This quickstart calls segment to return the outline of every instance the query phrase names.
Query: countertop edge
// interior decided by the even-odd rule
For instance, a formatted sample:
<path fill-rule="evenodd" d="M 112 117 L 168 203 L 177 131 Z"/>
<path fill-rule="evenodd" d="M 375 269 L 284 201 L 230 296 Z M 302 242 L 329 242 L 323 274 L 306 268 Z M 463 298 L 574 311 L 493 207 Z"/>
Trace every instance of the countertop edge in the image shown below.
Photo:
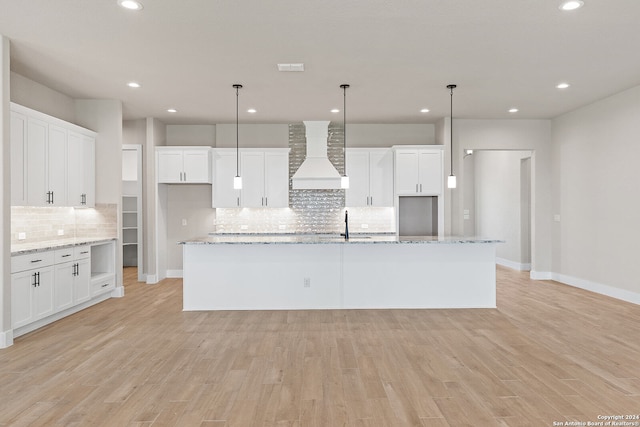
<path fill-rule="evenodd" d="M 43 246 L 39 246 L 34 248 L 30 247 L 27 249 L 15 249 L 12 245 L 11 256 L 15 256 L 61 249 L 77 246 L 88 245 L 93 245 L 117 240 L 116 236 L 110 238 L 98 238 L 76 239 L 73 241 L 68 241 L 56 243 L 55 241 L 49 242 L 41 242 Z M 33 245 L 38 245 L 38 243 L 34 243 Z"/>
<path fill-rule="evenodd" d="M 252 239 L 238 237 L 232 238 L 228 236 L 222 238 L 214 238 L 210 237 L 199 239 L 194 239 L 176 242 L 180 245 L 283 245 L 308 244 L 316 245 L 317 244 L 363 244 L 367 245 L 374 244 L 487 244 L 504 243 L 505 240 L 485 238 L 477 238 L 449 237 L 438 240 L 419 239 L 413 238 L 399 239 L 396 237 L 374 238 L 353 238 L 347 241 L 338 238 L 332 239 L 326 239 L 310 237 L 290 237 L 287 239 L 273 239 L 257 240 L 255 235 Z"/>

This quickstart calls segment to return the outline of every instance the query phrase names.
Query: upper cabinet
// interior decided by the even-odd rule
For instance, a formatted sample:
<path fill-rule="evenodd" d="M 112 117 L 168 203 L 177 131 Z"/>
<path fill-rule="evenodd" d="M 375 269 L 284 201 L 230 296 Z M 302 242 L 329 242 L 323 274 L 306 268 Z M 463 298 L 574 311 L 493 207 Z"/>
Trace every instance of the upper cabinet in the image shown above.
<path fill-rule="evenodd" d="M 422 195 L 426 196 L 439 195 L 443 193 L 443 150 L 442 146 L 394 146 L 395 160 L 395 195 L 401 195 L 418 196 Z"/>
<path fill-rule="evenodd" d="M 353 148 L 346 151 L 347 172 L 349 177 L 349 187 L 345 193 L 345 207 L 390 207 L 394 206 L 393 197 L 393 153 L 391 149 L 385 148 Z"/>
<path fill-rule="evenodd" d="M 289 169 L 288 148 L 282 149 L 246 149 L 240 150 L 240 164 L 237 164 L 236 150 L 226 149 L 213 149 L 214 177 L 212 191 L 212 203 L 214 208 L 247 207 L 252 208 L 259 207 L 278 208 L 289 207 Z M 242 178 L 242 190 L 233 189 L 233 179 L 239 165 Z"/>
<path fill-rule="evenodd" d="M 67 206 L 90 207 L 95 205 L 95 132 L 80 127 L 19 105 L 11 103 L 11 136 L 12 162 L 11 166 L 12 184 L 12 205 L 49 206 Z"/>
<path fill-rule="evenodd" d="M 157 169 L 158 183 L 202 183 L 211 184 L 211 152 L 210 147 L 197 146 L 193 147 L 183 146 L 178 147 L 156 147 L 157 161 Z"/>

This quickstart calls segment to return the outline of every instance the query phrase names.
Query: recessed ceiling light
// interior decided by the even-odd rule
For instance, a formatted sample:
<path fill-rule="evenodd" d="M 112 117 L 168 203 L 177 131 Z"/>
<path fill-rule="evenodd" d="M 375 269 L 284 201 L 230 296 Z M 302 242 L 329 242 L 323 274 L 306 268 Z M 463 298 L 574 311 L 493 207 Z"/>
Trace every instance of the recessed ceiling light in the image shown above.
<path fill-rule="evenodd" d="M 131 10 L 141 10 L 143 9 L 143 5 L 139 2 L 134 0 L 118 0 L 118 4 L 122 7 Z"/>
<path fill-rule="evenodd" d="M 257 110 L 253 108 L 251 108 L 247 110 L 247 112 L 252 114 L 257 112 Z"/>
<path fill-rule="evenodd" d="M 331 110 L 331 113 L 339 113 L 340 111 L 339 109 L 335 109 L 335 108 Z"/>
<path fill-rule="evenodd" d="M 515 113 L 519 111 L 517 108 L 512 108 L 508 110 L 510 114 L 511 113 Z"/>
<path fill-rule="evenodd" d="M 570 1 L 565 1 L 560 4 L 559 8 L 564 11 L 568 11 L 577 9 L 583 6 L 584 4 L 585 3 L 581 0 L 568 0 Z"/>
<path fill-rule="evenodd" d="M 131 88 L 139 88 L 142 86 L 139 83 L 135 82 L 130 82 L 126 84 L 128 85 L 126 86 L 129 86 Z"/>
<path fill-rule="evenodd" d="M 422 113 L 428 113 L 430 110 L 426 108 L 424 108 L 419 111 Z"/>
<path fill-rule="evenodd" d="M 167 110 L 167 112 L 171 113 L 175 113 L 178 111 L 176 110 L 177 109 L 171 108 Z"/>
<path fill-rule="evenodd" d="M 561 83 L 557 85 L 556 84 L 556 88 L 561 89 L 565 89 L 569 87 L 570 85 L 568 83 L 562 82 L 564 83 Z"/>

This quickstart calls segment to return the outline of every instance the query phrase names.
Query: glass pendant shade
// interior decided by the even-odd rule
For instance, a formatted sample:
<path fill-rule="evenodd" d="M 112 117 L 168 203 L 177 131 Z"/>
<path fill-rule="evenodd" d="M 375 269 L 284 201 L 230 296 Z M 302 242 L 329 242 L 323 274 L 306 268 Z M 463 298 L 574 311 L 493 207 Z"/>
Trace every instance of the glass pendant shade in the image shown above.
<path fill-rule="evenodd" d="M 447 183 L 447 187 L 451 189 L 452 188 L 456 188 L 456 176 L 454 175 L 449 175 L 448 178 Z"/>
<path fill-rule="evenodd" d="M 341 177 L 341 188 L 344 189 L 348 189 L 349 187 L 349 177 L 346 175 L 345 175 Z"/>
<path fill-rule="evenodd" d="M 242 177 L 240 176 L 235 176 L 233 182 L 233 188 L 237 190 L 243 189 L 242 188 Z"/>

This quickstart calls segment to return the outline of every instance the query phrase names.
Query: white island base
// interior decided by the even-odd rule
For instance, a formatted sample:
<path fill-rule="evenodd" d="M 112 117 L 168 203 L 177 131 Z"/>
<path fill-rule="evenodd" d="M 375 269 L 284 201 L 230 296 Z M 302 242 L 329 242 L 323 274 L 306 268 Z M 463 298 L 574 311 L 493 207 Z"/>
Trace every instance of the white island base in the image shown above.
<path fill-rule="evenodd" d="M 495 241 L 410 243 L 351 242 L 345 243 L 236 242 L 207 239 L 190 242 L 182 242 L 184 250 L 183 308 L 187 311 L 204 310 L 344 309 L 423 308 L 496 308 Z"/>

